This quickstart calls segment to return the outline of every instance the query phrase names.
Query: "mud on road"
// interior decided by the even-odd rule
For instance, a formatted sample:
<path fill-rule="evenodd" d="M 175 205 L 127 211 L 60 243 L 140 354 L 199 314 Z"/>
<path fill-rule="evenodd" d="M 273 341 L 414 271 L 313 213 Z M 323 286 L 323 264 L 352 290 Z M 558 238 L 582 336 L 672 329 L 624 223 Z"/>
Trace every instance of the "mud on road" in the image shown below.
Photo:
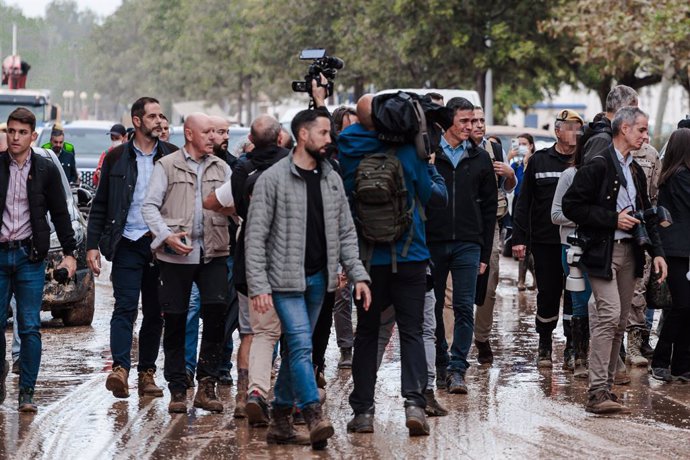
<path fill-rule="evenodd" d="M 450 410 L 450 416 L 430 419 L 431 437 L 409 439 L 404 423 L 403 401 L 400 395 L 400 365 L 396 335 L 387 349 L 378 379 L 375 434 L 347 434 L 345 426 L 352 414 L 346 401 L 352 386 L 349 371 L 336 369 L 338 354 L 334 339 L 328 351 L 327 386 L 328 398 L 325 409 L 337 431 L 326 451 L 313 452 L 307 447 L 266 446 L 264 429 L 249 429 L 245 420 L 233 419 L 235 387 L 221 387 L 220 392 L 226 411 L 218 415 L 191 408 L 192 391 L 188 391 L 190 411 L 184 415 L 171 415 L 167 413 L 168 389 L 163 398 L 142 398 L 136 394 L 136 376 L 130 376 L 131 397 L 118 401 L 105 388 L 105 379 L 110 368 L 109 323 L 113 301 L 107 270 L 97 281 L 96 313 L 91 327 L 67 328 L 43 315 L 43 358 L 36 391 L 37 415 L 20 415 L 16 410 L 18 376 L 8 375 L 8 397 L 0 407 L 0 458 L 97 459 L 115 458 L 136 459 L 354 458 L 359 459 L 420 458 L 626 458 L 635 457 L 651 459 L 688 458 L 690 454 L 690 385 L 662 383 L 652 380 L 644 369 L 629 369 L 633 383 L 613 389 L 631 410 L 630 414 L 605 417 L 585 413 L 586 382 L 577 381 L 560 368 L 564 340 L 560 326 L 557 331 L 554 370 L 538 371 L 535 364 L 537 337 L 534 332 L 535 292 L 518 293 L 515 287 L 516 265 L 503 257 L 492 339 L 496 362 L 490 367 L 476 367 L 476 353 L 473 348 L 467 378 L 469 395 L 436 394 L 438 399 Z M 9 327 L 5 335 L 9 350 L 12 332 Z M 165 383 L 160 370 L 156 379 L 160 386 Z M 158 363 L 161 368 L 163 355 L 161 350 Z"/>

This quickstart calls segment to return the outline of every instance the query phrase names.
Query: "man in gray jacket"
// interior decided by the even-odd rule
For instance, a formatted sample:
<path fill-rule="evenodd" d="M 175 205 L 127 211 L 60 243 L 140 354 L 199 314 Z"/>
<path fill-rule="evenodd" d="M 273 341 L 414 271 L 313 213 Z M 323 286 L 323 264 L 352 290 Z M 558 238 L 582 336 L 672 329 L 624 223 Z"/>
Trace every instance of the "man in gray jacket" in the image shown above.
<path fill-rule="evenodd" d="M 251 307 L 261 314 L 274 308 L 280 319 L 287 346 L 289 359 L 283 360 L 274 388 L 273 415 L 267 435 L 268 443 L 303 443 L 293 429 L 290 415 L 294 403 L 302 412 L 310 430 L 309 441 L 314 449 L 323 449 L 334 432 L 331 423 L 323 417 L 311 359 L 312 351 L 312 335 L 326 291 L 334 291 L 337 285 L 338 267 L 341 263 L 355 287 L 355 296 L 368 310 L 370 293 L 367 283 L 370 279 L 359 258 L 356 232 L 341 178 L 324 158 L 327 146 L 331 143 L 331 124 L 326 112 L 308 110 L 298 113 L 292 122 L 292 130 L 297 142 L 293 152 L 263 173 L 256 183 L 249 209 L 247 231 L 245 238 L 247 281 Z"/>

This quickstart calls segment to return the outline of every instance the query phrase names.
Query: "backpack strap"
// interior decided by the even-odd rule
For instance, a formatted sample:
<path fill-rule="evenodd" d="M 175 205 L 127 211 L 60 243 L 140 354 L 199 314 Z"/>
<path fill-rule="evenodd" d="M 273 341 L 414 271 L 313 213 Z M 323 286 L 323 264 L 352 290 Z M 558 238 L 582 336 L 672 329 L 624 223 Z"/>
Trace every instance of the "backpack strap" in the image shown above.
<path fill-rule="evenodd" d="M 432 150 L 431 143 L 428 132 L 426 118 L 420 101 L 415 99 L 411 101 L 418 124 L 418 131 L 415 137 L 415 143 L 418 156 L 423 159 L 427 159 L 430 155 Z"/>

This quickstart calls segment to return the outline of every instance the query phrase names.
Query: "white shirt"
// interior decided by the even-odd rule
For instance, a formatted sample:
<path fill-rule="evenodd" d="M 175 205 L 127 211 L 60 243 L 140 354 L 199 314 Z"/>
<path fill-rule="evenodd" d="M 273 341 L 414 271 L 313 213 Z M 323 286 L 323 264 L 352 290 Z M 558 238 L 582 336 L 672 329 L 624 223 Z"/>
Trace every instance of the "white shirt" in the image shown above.
<path fill-rule="evenodd" d="M 219 188 L 215 190 L 216 197 L 219 203 L 224 207 L 229 207 L 234 205 L 234 200 L 232 192 L 231 184 L 231 180 L 229 180 Z"/>

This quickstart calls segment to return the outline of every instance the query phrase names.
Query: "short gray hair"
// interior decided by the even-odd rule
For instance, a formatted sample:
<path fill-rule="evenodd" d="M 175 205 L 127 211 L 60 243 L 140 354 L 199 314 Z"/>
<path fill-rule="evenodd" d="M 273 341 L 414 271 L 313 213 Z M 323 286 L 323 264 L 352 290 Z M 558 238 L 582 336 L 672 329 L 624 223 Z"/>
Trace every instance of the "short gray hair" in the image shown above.
<path fill-rule="evenodd" d="M 648 118 L 648 116 L 645 112 L 640 109 L 636 107 L 631 107 L 623 107 L 617 111 L 612 121 L 612 131 L 614 136 L 618 135 L 623 124 L 634 125 L 638 117 L 642 116 L 643 117 Z"/>
<path fill-rule="evenodd" d="M 606 113 L 616 113 L 623 107 L 638 106 L 638 93 L 631 87 L 624 85 L 617 85 L 611 89 L 606 98 Z"/>

